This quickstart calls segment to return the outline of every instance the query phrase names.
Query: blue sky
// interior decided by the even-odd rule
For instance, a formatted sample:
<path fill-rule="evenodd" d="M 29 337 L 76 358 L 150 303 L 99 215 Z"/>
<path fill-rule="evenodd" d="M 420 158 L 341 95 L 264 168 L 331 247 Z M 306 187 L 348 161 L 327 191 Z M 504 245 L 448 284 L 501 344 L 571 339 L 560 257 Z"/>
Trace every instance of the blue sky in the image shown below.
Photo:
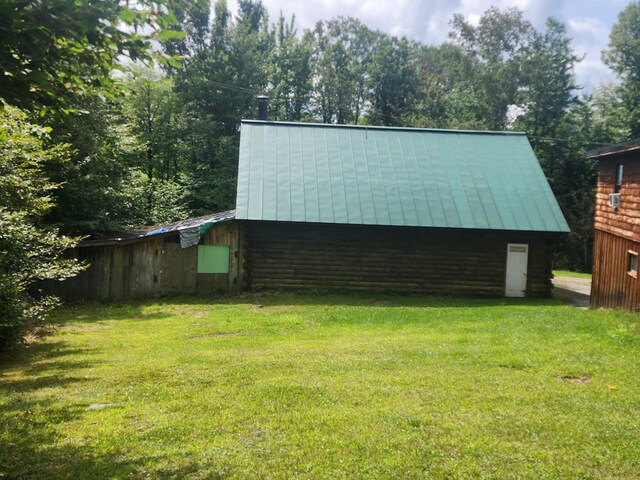
<path fill-rule="evenodd" d="M 543 29 L 545 21 L 550 16 L 564 23 L 571 38 L 574 51 L 586 57 L 577 67 L 575 72 L 577 81 L 589 91 L 598 84 L 615 80 L 612 73 L 600 60 L 601 51 L 606 48 L 611 27 L 617 20 L 617 14 L 629 4 L 630 0 L 304 0 L 296 2 L 289 0 L 262 0 L 269 12 L 271 18 L 274 22 L 281 10 L 287 19 L 295 13 L 299 31 L 312 26 L 319 20 L 325 20 L 339 15 L 356 17 L 368 26 L 395 35 L 404 35 L 427 44 L 439 44 L 447 40 L 448 24 L 454 13 L 460 13 L 473 22 L 492 5 L 502 8 L 515 6 L 524 11 L 525 18 L 533 23 L 536 28 Z M 229 9 L 236 12 L 237 0 L 228 0 Z"/>

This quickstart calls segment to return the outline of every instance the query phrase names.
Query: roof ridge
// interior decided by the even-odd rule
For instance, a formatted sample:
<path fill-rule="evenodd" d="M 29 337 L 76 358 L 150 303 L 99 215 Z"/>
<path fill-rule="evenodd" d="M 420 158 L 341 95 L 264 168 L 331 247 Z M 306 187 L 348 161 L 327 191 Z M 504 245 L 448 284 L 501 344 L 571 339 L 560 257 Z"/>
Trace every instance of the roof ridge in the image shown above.
<path fill-rule="evenodd" d="M 267 121 L 263 120 L 247 119 L 242 119 L 240 123 L 272 125 L 274 126 L 307 127 L 339 128 L 370 130 L 406 131 L 417 132 L 431 132 L 457 134 L 465 134 L 510 135 L 525 136 L 527 132 L 513 131 L 472 130 L 441 129 L 437 128 L 398 127 L 392 126 L 355 125 L 349 124 L 331 124 L 308 122 Z"/>

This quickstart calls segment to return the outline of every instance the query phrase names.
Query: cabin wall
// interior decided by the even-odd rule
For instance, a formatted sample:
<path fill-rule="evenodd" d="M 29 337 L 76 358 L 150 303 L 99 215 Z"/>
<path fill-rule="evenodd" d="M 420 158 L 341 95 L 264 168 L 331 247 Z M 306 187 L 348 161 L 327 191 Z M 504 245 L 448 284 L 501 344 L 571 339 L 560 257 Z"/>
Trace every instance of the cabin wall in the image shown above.
<path fill-rule="evenodd" d="M 157 238 L 151 238 L 124 245 L 88 246 L 71 249 L 66 255 L 89 264 L 89 268 L 75 277 L 62 281 L 50 281 L 42 282 L 35 287 L 43 294 L 54 295 L 68 301 L 92 300 L 99 301 L 114 301 L 135 298 L 146 298 L 170 295 L 238 292 L 242 283 L 239 226 L 234 222 L 221 222 L 206 233 L 201 240 L 200 245 L 229 245 L 229 274 L 197 273 L 198 247 L 181 248 L 178 234 Z"/>
<path fill-rule="evenodd" d="M 417 293 L 504 296 L 507 247 L 508 243 L 529 243 L 529 264 L 527 297 L 543 297 L 551 294 L 551 260 L 554 238 L 548 235 L 502 232 L 394 227 L 375 227 L 348 225 L 305 224 L 266 222 L 246 222 L 245 283 L 247 288 L 256 289 L 285 288 L 309 288 L 411 292 Z"/>
<path fill-rule="evenodd" d="M 637 154 L 626 154 L 600 160 L 595 211 L 595 229 L 631 239 L 640 239 L 640 162 Z M 620 208 L 609 207 L 609 194 L 615 192 L 615 175 L 617 163 L 622 163 L 623 169 L 622 184 L 620 190 Z"/>
<path fill-rule="evenodd" d="M 592 276 L 591 303 L 591 308 L 617 308 L 636 311 L 640 308 L 640 290 L 639 279 L 628 272 L 628 251 L 640 252 L 640 243 L 606 232 L 596 230 L 594 241 L 594 260 Z"/>

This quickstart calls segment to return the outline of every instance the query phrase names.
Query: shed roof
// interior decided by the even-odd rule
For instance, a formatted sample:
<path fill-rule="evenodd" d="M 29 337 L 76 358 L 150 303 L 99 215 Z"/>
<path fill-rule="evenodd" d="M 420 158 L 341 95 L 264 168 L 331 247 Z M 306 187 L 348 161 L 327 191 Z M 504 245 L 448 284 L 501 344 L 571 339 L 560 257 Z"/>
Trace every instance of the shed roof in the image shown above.
<path fill-rule="evenodd" d="M 242 121 L 236 213 L 236 219 L 354 224 L 554 232 L 569 232 L 568 226 L 525 134 L 517 133 L 371 127 L 255 121 Z"/>
<path fill-rule="evenodd" d="M 212 228 L 216 223 L 235 219 L 235 210 L 231 210 L 179 221 L 168 224 L 142 227 L 132 230 L 121 232 L 112 232 L 100 238 L 93 239 L 88 238 L 79 243 L 79 247 L 101 246 L 134 243 L 147 240 L 151 237 L 154 238 L 179 233 L 182 241 L 183 234 L 186 233 L 198 238 Z"/>

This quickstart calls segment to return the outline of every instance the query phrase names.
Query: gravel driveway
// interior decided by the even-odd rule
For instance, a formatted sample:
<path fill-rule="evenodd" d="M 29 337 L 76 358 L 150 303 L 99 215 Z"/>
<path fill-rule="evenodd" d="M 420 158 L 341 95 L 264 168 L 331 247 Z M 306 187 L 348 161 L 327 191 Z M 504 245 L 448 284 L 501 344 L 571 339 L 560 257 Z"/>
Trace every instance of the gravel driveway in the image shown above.
<path fill-rule="evenodd" d="M 553 280 L 553 296 L 569 304 L 584 308 L 588 308 L 589 306 L 591 286 L 591 279 L 578 278 L 561 276 L 556 276 Z"/>

